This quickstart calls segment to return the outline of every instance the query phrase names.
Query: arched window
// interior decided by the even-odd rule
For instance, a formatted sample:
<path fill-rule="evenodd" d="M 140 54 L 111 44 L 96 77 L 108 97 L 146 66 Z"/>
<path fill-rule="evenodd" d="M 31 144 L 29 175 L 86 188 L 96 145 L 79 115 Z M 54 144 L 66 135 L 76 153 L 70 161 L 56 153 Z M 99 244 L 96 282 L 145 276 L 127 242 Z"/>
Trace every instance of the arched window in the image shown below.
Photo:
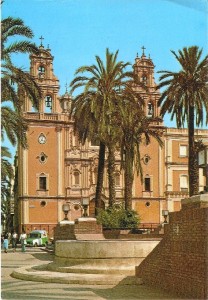
<path fill-rule="evenodd" d="M 147 75 L 145 74 L 143 74 L 141 78 L 142 81 L 145 86 L 147 83 Z"/>
<path fill-rule="evenodd" d="M 154 108 L 152 103 L 150 101 L 147 106 L 147 115 L 148 117 L 152 117 L 154 114 Z"/>
<path fill-rule="evenodd" d="M 52 109 L 52 97 L 49 95 L 48 94 L 45 98 L 45 113 L 51 113 Z"/>
<path fill-rule="evenodd" d="M 42 65 L 40 65 L 38 69 L 38 72 L 39 78 L 44 78 L 45 72 L 45 67 Z"/>

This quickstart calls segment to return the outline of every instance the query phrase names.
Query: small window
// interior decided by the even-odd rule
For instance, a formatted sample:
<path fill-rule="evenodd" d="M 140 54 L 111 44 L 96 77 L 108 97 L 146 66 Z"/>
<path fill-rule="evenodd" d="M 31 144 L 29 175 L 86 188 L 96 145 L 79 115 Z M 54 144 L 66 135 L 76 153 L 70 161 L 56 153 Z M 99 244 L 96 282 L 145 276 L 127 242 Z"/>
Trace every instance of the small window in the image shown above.
<path fill-rule="evenodd" d="M 94 184 L 97 184 L 98 168 L 96 167 L 94 170 Z"/>
<path fill-rule="evenodd" d="M 46 205 L 46 201 L 41 201 L 40 204 L 41 207 L 45 207 Z"/>
<path fill-rule="evenodd" d="M 187 157 L 187 152 L 188 148 L 187 145 L 180 145 L 179 152 L 179 156 L 182 157 Z"/>
<path fill-rule="evenodd" d="M 145 155 L 143 159 L 144 164 L 147 165 L 148 164 L 150 160 L 150 156 L 149 155 Z"/>
<path fill-rule="evenodd" d="M 186 175 L 181 175 L 180 178 L 180 190 L 186 192 L 188 192 L 188 176 Z"/>
<path fill-rule="evenodd" d="M 40 177 L 39 178 L 39 189 L 42 190 L 46 190 L 47 185 L 47 181 L 45 175 L 44 177 L 42 176 Z"/>
<path fill-rule="evenodd" d="M 151 191 L 151 182 L 149 177 L 146 177 L 144 181 L 144 185 L 145 191 L 149 191 L 147 192 Z"/>
<path fill-rule="evenodd" d="M 79 185 L 80 184 L 79 180 L 80 182 L 80 177 L 79 179 L 80 175 L 78 171 L 75 171 L 74 174 L 74 183 L 75 185 Z"/>
<path fill-rule="evenodd" d="M 41 153 L 39 157 L 40 164 L 41 163 L 45 163 L 47 159 L 47 156 L 43 153 Z"/>
<path fill-rule="evenodd" d="M 118 172 L 116 172 L 115 177 L 115 186 L 120 186 L 120 173 Z"/>
<path fill-rule="evenodd" d="M 145 204 L 146 207 L 149 207 L 150 206 L 150 202 L 148 200 Z"/>
<path fill-rule="evenodd" d="M 76 210 L 76 211 L 80 209 L 80 205 L 76 204 L 74 206 L 74 210 Z"/>
<path fill-rule="evenodd" d="M 45 113 L 51 113 L 52 109 L 52 97 L 49 95 L 48 94 L 45 98 Z"/>

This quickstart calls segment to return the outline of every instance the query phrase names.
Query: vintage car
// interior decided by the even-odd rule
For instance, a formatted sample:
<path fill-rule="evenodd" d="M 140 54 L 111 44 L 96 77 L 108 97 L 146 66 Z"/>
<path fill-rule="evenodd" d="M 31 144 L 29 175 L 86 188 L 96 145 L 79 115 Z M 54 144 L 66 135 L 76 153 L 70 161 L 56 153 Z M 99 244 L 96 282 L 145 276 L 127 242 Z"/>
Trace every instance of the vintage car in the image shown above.
<path fill-rule="evenodd" d="M 27 246 L 36 246 L 34 247 L 41 246 L 46 246 L 48 244 L 48 240 L 47 233 L 45 230 L 33 230 L 33 232 L 32 230 L 26 240 L 27 244 Z"/>

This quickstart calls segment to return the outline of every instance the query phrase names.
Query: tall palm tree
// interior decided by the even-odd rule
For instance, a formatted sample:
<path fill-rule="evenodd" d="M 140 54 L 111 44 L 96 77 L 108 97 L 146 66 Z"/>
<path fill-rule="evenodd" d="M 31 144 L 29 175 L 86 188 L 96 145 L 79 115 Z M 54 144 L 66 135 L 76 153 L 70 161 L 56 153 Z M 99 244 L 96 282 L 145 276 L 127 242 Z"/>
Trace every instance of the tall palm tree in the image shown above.
<path fill-rule="evenodd" d="M 122 111 L 121 120 L 121 124 L 122 132 L 120 144 L 121 148 L 122 167 L 124 170 L 124 174 L 125 188 L 124 192 L 125 210 L 132 209 L 132 188 L 134 177 L 134 173 L 137 172 L 137 176 L 140 176 L 141 181 L 143 181 L 143 171 L 141 162 L 140 151 L 140 147 L 144 145 L 148 145 L 151 141 L 151 137 L 157 140 L 157 141 L 161 147 L 163 144 L 161 138 L 161 134 L 160 130 L 151 125 L 154 123 L 160 121 L 160 119 L 152 117 L 148 119 L 145 115 L 142 107 L 143 101 L 138 95 L 139 101 L 126 102 L 124 110 Z"/>
<path fill-rule="evenodd" d="M 1 148 L 1 225 L 5 226 L 7 231 L 10 228 L 11 222 L 10 206 L 11 190 L 11 181 L 14 177 L 14 173 L 13 168 L 11 164 L 8 159 L 11 158 L 11 155 L 8 148 L 3 146 Z"/>
<path fill-rule="evenodd" d="M 6 135 L 8 139 L 14 147 L 19 142 L 24 148 L 27 147 L 26 134 L 27 126 L 23 119 L 21 110 L 23 95 L 28 95 L 33 103 L 34 107 L 38 107 L 39 100 L 41 99 L 41 92 L 33 77 L 22 69 L 15 66 L 12 62 L 11 54 L 39 52 L 38 48 L 32 43 L 28 41 L 20 41 L 9 43 L 9 39 L 16 36 L 32 38 L 33 34 L 30 28 L 26 26 L 21 19 L 9 17 L 1 21 L 1 105 L 1 121 L 2 119 L 1 128 L 1 137 L 3 141 Z M 2 154 L 1 163 L 2 190 L 1 188 L 3 203 L 2 201 L 3 217 L 9 214 L 11 193 L 10 188 L 10 182 L 13 176 L 13 169 L 7 158 L 12 158 L 9 150 L 4 147 L 1 147 Z M 8 215 L 8 224 L 10 223 L 10 219 Z M 4 105 L 9 103 L 10 101 L 10 105 Z"/>
<path fill-rule="evenodd" d="M 14 111 L 12 114 L 12 107 L 11 109 L 6 106 L 2 107 L 3 114 L 2 115 L 2 119 L 3 127 L 9 138 L 12 144 L 15 144 L 14 140 L 16 135 L 16 141 L 21 137 L 23 138 L 20 141 L 24 147 L 26 145 L 24 136 L 26 127 L 22 119 L 21 111 L 22 101 L 22 95 L 27 94 L 33 103 L 34 107 L 38 107 L 39 100 L 41 99 L 41 93 L 40 89 L 31 75 L 27 73 L 22 69 L 17 67 L 12 63 L 11 56 L 12 54 L 21 53 L 30 53 L 39 51 L 37 47 L 32 43 L 28 41 L 23 41 L 13 42 L 9 44 L 8 43 L 9 38 L 13 38 L 17 35 L 23 37 L 32 38 L 33 34 L 30 28 L 24 25 L 24 23 L 21 19 L 17 18 L 8 17 L 1 21 L 1 52 L 2 66 L 1 70 L 2 76 L 1 80 L 2 88 L 2 92 L 1 96 L 2 102 L 9 101 L 13 104 Z M 11 112 L 10 120 L 14 117 L 13 121 L 10 125 L 7 121 Z M 16 131 L 13 125 L 16 121 L 16 125 L 20 125 Z"/>
<path fill-rule="evenodd" d="M 78 135 L 79 141 L 83 144 L 85 144 L 86 140 L 90 140 L 99 139 L 97 129 L 97 124 L 94 115 L 91 111 L 91 91 L 90 93 L 84 94 L 82 93 L 76 97 L 72 103 L 71 115 L 74 120 L 74 130 Z M 98 172 L 96 190 L 95 202 L 96 208 L 95 213 L 97 214 L 99 208 L 103 207 L 102 206 L 101 200 L 103 181 L 105 161 L 105 144 L 100 140 L 99 154 L 98 167 Z"/>
<path fill-rule="evenodd" d="M 182 127 L 187 120 L 188 130 L 189 154 L 188 164 L 189 184 L 189 192 L 190 196 L 198 194 L 198 170 L 197 161 L 195 158 L 195 148 L 194 137 L 195 121 L 197 126 L 203 125 L 204 119 L 204 111 L 206 116 L 205 119 L 207 125 L 208 121 L 208 76 L 207 78 L 208 70 L 208 56 L 201 60 L 202 53 L 202 49 L 200 50 L 196 45 L 188 48 L 183 48 L 183 50 L 179 50 L 178 53 L 171 51 L 181 66 L 181 70 L 178 72 L 164 71 L 160 71 L 163 75 L 160 76 L 160 81 L 159 88 L 166 87 L 165 91 L 163 92 L 159 101 L 159 105 L 161 106 L 161 115 L 164 116 L 166 112 L 171 113 L 171 120 L 176 116 L 177 127 Z"/>
<path fill-rule="evenodd" d="M 83 105 L 89 105 L 91 117 L 94 119 L 93 123 L 95 127 L 94 131 L 100 140 L 102 148 L 99 158 L 99 162 L 102 162 L 101 167 L 98 166 L 98 177 L 95 204 L 96 202 L 96 209 L 100 207 L 101 188 L 103 184 L 102 179 L 103 178 L 104 166 L 105 149 L 104 145 L 108 147 L 108 154 L 109 190 L 109 201 L 111 206 L 115 201 L 115 182 L 114 184 L 115 161 L 114 154 L 116 142 L 116 137 L 113 119 L 118 107 L 118 101 L 122 99 L 119 95 L 120 91 L 125 87 L 127 80 L 132 77 L 132 72 L 126 72 L 125 69 L 129 64 L 121 61 L 117 61 L 118 51 L 115 54 L 111 53 L 106 48 L 106 60 L 104 64 L 100 57 L 96 55 L 96 65 L 86 66 L 81 67 L 76 71 L 75 75 L 84 73 L 84 76 L 78 76 L 71 82 L 72 92 L 78 88 L 84 87 L 84 91 L 79 94 L 74 100 L 74 110 L 79 109 L 81 101 Z M 81 116 L 78 122 L 82 121 L 83 115 L 79 115 Z"/>

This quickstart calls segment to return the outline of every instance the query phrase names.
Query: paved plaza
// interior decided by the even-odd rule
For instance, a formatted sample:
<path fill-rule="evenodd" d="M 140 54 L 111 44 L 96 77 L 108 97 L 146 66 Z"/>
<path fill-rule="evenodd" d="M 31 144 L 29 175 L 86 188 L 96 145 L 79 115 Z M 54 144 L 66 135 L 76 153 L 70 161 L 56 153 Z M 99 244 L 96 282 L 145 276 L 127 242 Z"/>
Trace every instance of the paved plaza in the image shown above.
<path fill-rule="evenodd" d="M 28 281 L 24 281 L 13 278 L 10 275 L 12 271 L 20 267 L 46 263 L 53 260 L 53 254 L 47 252 L 39 248 L 27 248 L 27 253 L 22 253 L 18 247 L 16 254 L 11 251 L 10 249 L 8 253 L 1 252 L 1 299 L 21 299 L 34 300 L 39 299 L 56 300 L 60 299 L 83 300 L 94 300 L 115 299 L 117 300 L 122 299 L 126 300 L 137 299 L 180 299 L 159 290 L 148 287 L 144 285 L 122 285 L 118 284 L 114 286 L 104 285 L 100 286 L 96 285 L 87 286 L 79 285 L 52 283 L 47 283 Z"/>

